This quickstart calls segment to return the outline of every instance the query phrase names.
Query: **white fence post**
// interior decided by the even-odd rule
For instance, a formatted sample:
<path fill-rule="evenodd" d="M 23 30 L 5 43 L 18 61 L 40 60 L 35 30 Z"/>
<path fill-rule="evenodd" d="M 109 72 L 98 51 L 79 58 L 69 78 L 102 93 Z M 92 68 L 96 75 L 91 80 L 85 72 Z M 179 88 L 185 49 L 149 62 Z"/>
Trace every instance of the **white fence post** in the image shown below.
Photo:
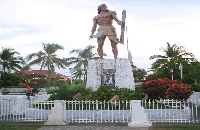
<path fill-rule="evenodd" d="M 129 127 L 148 127 L 152 126 L 152 123 L 149 122 L 147 118 L 147 116 L 144 112 L 144 109 L 141 105 L 141 100 L 131 100 L 131 107 L 132 113 L 131 122 L 129 123 L 128 124 Z"/>
<path fill-rule="evenodd" d="M 44 125 L 66 125 L 66 123 L 64 121 L 64 116 L 65 118 L 64 114 L 66 110 L 63 109 L 63 106 L 65 109 L 64 104 L 65 106 L 65 101 L 63 100 L 55 100 L 54 103 L 54 107 L 51 108 L 51 112 L 48 116 L 48 118 L 47 122 L 44 123 Z"/>

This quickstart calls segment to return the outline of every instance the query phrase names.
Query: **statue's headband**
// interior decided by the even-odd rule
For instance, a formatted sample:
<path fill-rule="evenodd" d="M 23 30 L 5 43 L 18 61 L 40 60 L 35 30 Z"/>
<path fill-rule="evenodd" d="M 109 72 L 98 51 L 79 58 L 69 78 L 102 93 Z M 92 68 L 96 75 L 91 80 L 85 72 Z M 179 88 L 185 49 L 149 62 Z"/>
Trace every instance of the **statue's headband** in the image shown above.
<path fill-rule="evenodd" d="M 102 4 L 98 6 L 98 9 L 105 6 L 108 7 L 104 4 Z"/>

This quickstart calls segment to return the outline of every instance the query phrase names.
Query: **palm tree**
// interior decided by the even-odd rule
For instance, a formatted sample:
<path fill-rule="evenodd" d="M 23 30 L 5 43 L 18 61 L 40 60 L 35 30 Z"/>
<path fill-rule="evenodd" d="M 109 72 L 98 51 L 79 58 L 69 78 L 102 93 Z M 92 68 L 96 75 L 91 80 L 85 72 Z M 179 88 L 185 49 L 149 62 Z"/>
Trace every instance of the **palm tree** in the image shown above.
<path fill-rule="evenodd" d="M 183 49 L 185 47 L 183 46 L 178 46 L 175 44 L 174 44 L 171 46 L 167 41 L 167 47 L 165 48 L 161 47 L 160 49 L 163 53 L 164 51 L 164 55 L 156 55 L 150 56 L 150 60 L 156 60 L 152 65 L 151 69 L 154 73 L 155 72 L 167 73 L 169 71 L 166 69 L 174 68 L 178 68 L 178 66 L 180 63 L 184 64 L 188 63 L 192 61 L 196 61 L 193 54 Z"/>
<path fill-rule="evenodd" d="M 30 70 L 31 69 L 29 63 L 28 65 L 28 60 L 25 58 L 23 58 L 24 62 L 22 64 L 21 71 L 17 73 L 21 75 L 22 75 L 24 82 L 26 82 L 27 85 L 27 82 L 28 84 L 27 79 L 26 77 L 27 77 L 24 72 L 27 70 Z"/>
<path fill-rule="evenodd" d="M 187 61 L 194 61 L 195 59 L 193 54 L 184 50 L 183 51 L 184 46 L 178 46 L 175 44 L 174 44 L 171 46 L 167 41 L 167 48 L 165 48 L 161 47 L 160 50 L 166 54 L 162 55 L 154 55 L 150 57 L 150 60 L 156 59 L 157 60 L 153 63 L 152 68 L 153 69 L 157 70 L 158 68 L 162 67 L 162 65 L 169 62 L 177 59 L 181 59 Z"/>
<path fill-rule="evenodd" d="M 138 68 L 133 70 L 134 78 L 135 82 L 139 82 L 144 81 L 145 76 L 146 78 L 147 72 L 146 73 L 145 69 L 142 68 Z"/>
<path fill-rule="evenodd" d="M 82 75 L 84 75 L 82 68 L 76 68 L 73 74 L 73 78 L 77 79 L 81 79 Z"/>
<path fill-rule="evenodd" d="M 69 65 L 76 64 L 74 68 L 76 69 L 78 68 L 82 68 L 83 66 L 83 71 L 85 71 L 84 76 L 84 78 L 87 73 L 88 61 L 89 60 L 93 59 L 97 59 L 101 58 L 96 54 L 98 53 L 93 53 L 92 51 L 95 47 L 96 46 L 88 45 L 85 49 L 81 50 L 83 49 L 72 49 L 74 50 L 70 51 L 70 54 L 75 54 L 78 56 L 74 57 L 66 58 L 65 60 L 67 61 Z M 105 56 L 107 55 L 105 54 L 104 54 Z"/>
<path fill-rule="evenodd" d="M 43 51 L 40 51 L 36 53 L 29 54 L 27 57 L 28 61 L 32 60 L 34 57 L 35 59 L 29 63 L 29 66 L 36 64 L 41 64 L 41 66 L 40 70 L 42 70 L 42 68 L 46 68 L 47 66 L 48 72 L 48 83 L 50 80 L 50 75 L 54 72 L 55 68 L 55 66 L 59 68 L 66 69 L 66 68 L 68 65 L 66 61 L 62 59 L 57 57 L 56 52 L 59 50 L 64 50 L 64 47 L 60 45 L 53 43 L 52 44 L 48 43 L 47 44 L 43 43 L 42 42 L 43 47 Z"/>
<path fill-rule="evenodd" d="M 27 58 L 23 58 L 23 62 L 24 61 L 22 64 L 21 71 L 28 70 L 32 69 L 31 68 L 28 62 L 28 59 Z"/>
<path fill-rule="evenodd" d="M 24 62 L 23 58 L 21 57 L 19 52 L 15 51 L 14 49 L 8 48 L 3 48 L 2 52 L 0 54 L 1 61 L 0 61 L 3 67 L 3 69 L 4 73 L 7 69 L 7 73 L 8 72 L 12 70 L 17 71 L 22 68 L 20 64 L 23 64 Z"/>

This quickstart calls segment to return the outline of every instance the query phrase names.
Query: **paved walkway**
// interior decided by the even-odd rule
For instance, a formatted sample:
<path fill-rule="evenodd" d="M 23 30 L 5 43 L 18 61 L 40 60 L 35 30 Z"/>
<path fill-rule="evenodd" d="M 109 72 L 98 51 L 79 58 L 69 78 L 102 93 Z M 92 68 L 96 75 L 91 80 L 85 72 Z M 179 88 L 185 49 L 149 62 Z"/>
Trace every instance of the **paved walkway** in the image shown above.
<path fill-rule="evenodd" d="M 38 129 L 39 130 L 149 130 L 149 128 L 132 128 L 127 126 L 129 125 L 125 124 L 68 124 L 70 125 L 62 126 L 44 126 Z"/>

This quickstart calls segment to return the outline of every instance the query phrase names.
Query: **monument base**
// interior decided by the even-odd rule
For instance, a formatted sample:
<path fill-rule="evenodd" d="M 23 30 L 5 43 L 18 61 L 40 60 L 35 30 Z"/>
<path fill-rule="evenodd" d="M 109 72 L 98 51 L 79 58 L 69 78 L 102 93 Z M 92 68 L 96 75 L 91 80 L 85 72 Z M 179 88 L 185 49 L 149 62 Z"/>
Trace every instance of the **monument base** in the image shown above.
<path fill-rule="evenodd" d="M 90 60 L 88 61 L 87 80 L 86 86 L 87 88 L 91 88 L 96 91 L 100 86 L 114 86 L 120 88 L 128 88 L 134 90 L 135 90 L 135 84 L 134 80 L 133 75 L 131 64 L 129 60 L 125 58 L 120 58 L 118 59 L 106 59 Z"/>
<path fill-rule="evenodd" d="M 147 121 L 141 122 L 143 121 L 133 121 L 129 123 L 128 124 L 129 127 L 133 127 L 137 128 L 146 127 L 147 128 L 152 126 L 153 125 L 149 122 Z"/>
<path fill-rule="evenodd" d="M 58 121 L 59 120 L 53 121 L 54 120 L 50 121 L 48 119 L 48 121 L 43 124 L 46 125 L 51 125 L 55 126 L 68 125 L 69 123 L 70 122 Z"/>
<path fill-rule="evenodd" d="M 48 118 L 47 122 L 44 123 L 44 125 L 66 125 L 70 123 L 66 122 L 62 119 L 64 119 L 63 115 L 64 116 L 63 114 L 66 109 L 65 107 L 63 109 L 63 106 L 67 106 L 66 105 L 66 104 L 64 100 L 54 100 L 54 107 L 51 108 L 51 112 L 48 116 Z"/>
<path fill-rule="evenodd" d="M 144 107 L 141 106 L 141 100 L 131 100 L 131 104 L 132 118 L 130 123 L 128 123 L 128 126 L 131 127 L 136 127 L 134 128 L 139 127 L 145 127 L 147 128 L 152 126 L 152 123 L 148 121 L 147 115 L 146 115 L 144 111 Z"/>

